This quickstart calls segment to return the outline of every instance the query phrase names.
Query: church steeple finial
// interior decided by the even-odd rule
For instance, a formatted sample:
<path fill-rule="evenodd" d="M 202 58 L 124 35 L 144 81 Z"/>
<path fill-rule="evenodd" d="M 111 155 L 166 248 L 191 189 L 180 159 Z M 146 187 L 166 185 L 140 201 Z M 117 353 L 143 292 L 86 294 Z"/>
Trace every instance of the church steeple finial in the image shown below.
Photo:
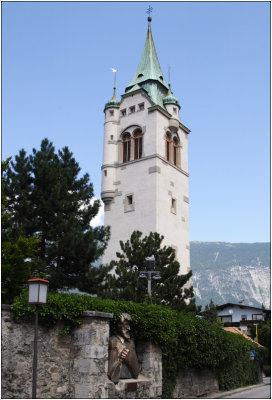
<path fill-rule="evenodd" d="M 111 99 L 105 104 L 105 109 L 112 107 L 117 108 L 119 108 L 119 103 L 116 97 L 116 75 L 117 69 L 113 68 L 110 68 L 114 74 L 114 80 L 113 95 Z"/>
<path fill-rule="evenodd" d="M 153 9 L 151 6 L 149 6 L 146 12 L 149 16 L 148 15 L 148 19 L 149 27 L 150 27 L 152 19 L 150 15 Z"/>
<path fill-rule="evenodd" d="M 148 27 L 146 39 L 143 51 L 135 74 L 133 78 L 129 84 L 126 88 L 126 94 L 139 89 L 143 88 L 149 95 L 151 99 L 154 104 L 159 105 L 163 107 L 162 98 L 167 94 L 168 86 L 164 79 L 163 75 L 158 59 L 152 35 L 151 28 L 151 13 L 153 8 L 149 6 L 146 12 L 149 16 L 148 17 Z"/>
<path fill-rule="evenodd" d="M 111 69 L 114 74 L 114 84 L 113 91 L 114 89 L 113 94 L 112 100 L 117 100 L 116 97 L 116 75 L 117 69 L 113 68 L 111 68 Z"/>

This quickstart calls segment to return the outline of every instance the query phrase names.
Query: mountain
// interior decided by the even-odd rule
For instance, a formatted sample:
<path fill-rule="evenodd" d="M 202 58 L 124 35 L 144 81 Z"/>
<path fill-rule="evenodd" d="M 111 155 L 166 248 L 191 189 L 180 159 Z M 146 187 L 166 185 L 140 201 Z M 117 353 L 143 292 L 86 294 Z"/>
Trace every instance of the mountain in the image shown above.
<path fill-rule="evenodd" d="M 192 278 L 192 284 L 194 288 L 195 296 L 197 305 L 202 305 L 203 308 L 212 299 L 215 304 L 220 305 L 228 302 L 237 303 L 241 300 L 244 300 L 244 304 L 260 307 L 263 305 L 270 310 L 270 243 L 236 243 L 214 242 L 190 242 Z"/>

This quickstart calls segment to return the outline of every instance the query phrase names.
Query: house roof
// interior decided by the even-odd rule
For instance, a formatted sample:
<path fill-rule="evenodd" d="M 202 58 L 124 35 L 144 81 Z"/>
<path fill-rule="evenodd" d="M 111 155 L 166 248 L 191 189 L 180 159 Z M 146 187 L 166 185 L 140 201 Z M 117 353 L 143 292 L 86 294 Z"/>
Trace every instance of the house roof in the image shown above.
<path fill-rule="evenodd" d="M 272 311 L 270 310 L 264 309 L 260 307 L 249 306 L 242 304 L 229 303 L 225 303 L 225 304 L 217 306 L 216 305 L 217 310 L 221 310 L 228 307 L 238 307 L 242 309 L 253 309 L 257 310 L 262 311 L 265 313 L 269 313 Z"/>
<path fill-rule="evenodd" d="M 239 334 L 246 338 L 248 340 L 258 345 L 258 347 L 264 347 L 258 343 L 251 338 L 239 330 L 238 328 L 234 327 L 224 327 L 223 329 L 226 331 L 236 334 Z"/>

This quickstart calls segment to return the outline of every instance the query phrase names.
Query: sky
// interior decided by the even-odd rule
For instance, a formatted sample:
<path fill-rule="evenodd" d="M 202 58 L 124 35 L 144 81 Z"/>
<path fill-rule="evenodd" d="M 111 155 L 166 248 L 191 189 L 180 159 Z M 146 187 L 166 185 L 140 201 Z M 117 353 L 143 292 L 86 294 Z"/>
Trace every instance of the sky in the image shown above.
<path fill-rule="evenodd" d="M 135 73 L 144 46 L 147 30 L 147 7 L 152 6 L 152 33 L 164 79 L 168 80 L 168 65 L 171 69 L 171 88 L 181 104 L 180 116 L 182 123 L 190 129 L 189 142 L 190 241 L 263 242 L 270 241 L 270 2 L 57 2 L 14 2 L 2 1 L 2 159 L 16 155 L 23 147 L 29 155 L 34 147 L 38 149 L 45 136 L 52 142 L 57 150 L 68 146 L 84 173 L 89 173 L 96 197 L 100 198 L 104 124 L 104 105 L 113 95 L 113 73 L 110 67 L 117 68 L 117 96 L 119 100 Z M 97 221 L 103 221 L 102 208 Z"/>

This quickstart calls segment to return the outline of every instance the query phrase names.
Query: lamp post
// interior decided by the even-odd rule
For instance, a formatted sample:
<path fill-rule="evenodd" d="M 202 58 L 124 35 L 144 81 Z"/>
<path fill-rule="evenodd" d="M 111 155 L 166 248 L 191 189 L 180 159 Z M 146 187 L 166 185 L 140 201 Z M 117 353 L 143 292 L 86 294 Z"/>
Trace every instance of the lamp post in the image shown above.
<path fill-rule="evenodd" d="M 139 271 L 139 278 L 147 278 L 148 280 L 148 293 L 151 297 L 151 279 L 160 280 L 161 278 L 160 273 L 161 272 L 153 270 L 155 269 L 155 259 L 154 254 L 153 256 L 145 258 L 145 266 L 147 270 L 141 271 Z"/>
<path fill-rule="evenodd" d="M 36 400 L 36 393 L 37 371 L 37 345 L 38 323 L 38 305 L 46 304 L 47 298 L 47 292 L 49 281 L 42 279 L 31 279 L 27 281 L 29 286 L 28 297 L 28 303 L 31 304 L 36 305 L 35 319 L 34 342 L 33 366 L 32 389 L 32 398 Z"/>

